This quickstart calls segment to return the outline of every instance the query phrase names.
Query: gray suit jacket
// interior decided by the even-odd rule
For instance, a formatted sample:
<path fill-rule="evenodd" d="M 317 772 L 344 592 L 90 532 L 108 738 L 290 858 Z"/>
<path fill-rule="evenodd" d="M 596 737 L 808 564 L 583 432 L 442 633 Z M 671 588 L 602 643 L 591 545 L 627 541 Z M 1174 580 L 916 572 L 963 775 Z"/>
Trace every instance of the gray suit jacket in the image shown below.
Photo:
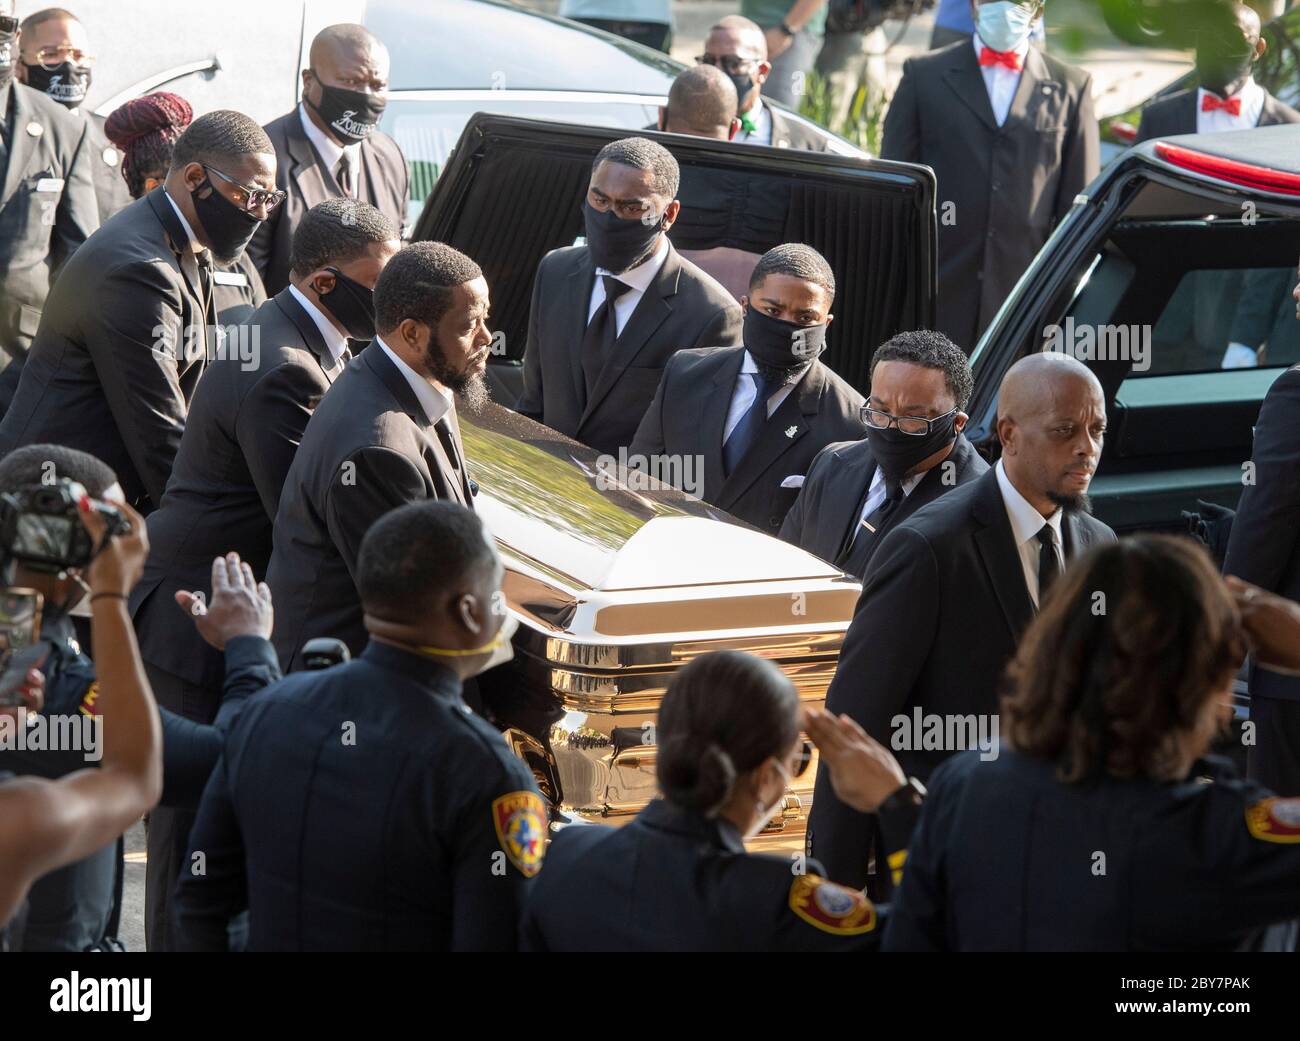
<path fill-rule="evenodd" d="M 299 651 L 308 639 L 327 636 L 342 639 L 356 656 L 367 641 L 354 575 L 361 541 L 371 524 L 385 513 L 407 503 L 427 499 L 451 500 L 473 507 L 454 408 L 447 416 L 462 465 L 459 480 L 435 428 L 423 411 L 409 383 L 380 347 L 373 343 L 354 358 L 321 401 L 308 423 L 284 483 L 273 530 L 273 550 L 266 577 L 276 601 L 275 645 L 285 672 L 301 664 Z"/>
<path fill-rule="evenodd" d="M 554 250 L 541 260 L 534 285 L 524 363 L 524 389 L 516 410 L 602 452 L 613 455 L 631 443 L 641 419 L 654 396 L 667 360 L 679 349 L 740 343 L 741 310 L 733 297 L 711 277 L 677 253 L 670 243 L 668 254 L 658 274 L 630 316 L 615 345 L 614 354 L 588 399 L 580 354 L 596 270 L 586 246 Z"/>
<path fill-rule="evenodd" d="M 728 477 L 723 470 L 723 437 L 730 405 L 744 361 L 744 347 L 680 351 L 669 360 L 655 396 L 640 425 L 628 454 L 702 460 L 702 499 L 775 536 L 799 491 L 781 486 L 787 477 L 803 475 L 815 456 L 829 443 L 865 435 L 859 417 L 862 396 L 822 363 L 816 360 L 767 420 L 761 436 Z"/>
<path fill-rule="evenodd" d="M 939 218 L 937 327 L 969 354 L 1011 289 L 1074 200 L 1099 171 L 1099 141 L 1089 74 L 1030 47 L 1005 124 L 997 125 L 973 45 L 967 40 L 909 59 L 884 121 L 881 158 L 931 165 L 936 175 Z"/>
<path fill-rule="evenodd" d="M 797 497 L 780 530 L 779 537 L 843 568 L 877 467 L 868 438 L 857 441 L 827 445 L 813 461 Z M 988 470 L 988 466 L 962 434 L 958 435 L 948 458 L 928 472 L 888 516 L 873 537 L 867 564 L 888 532 L 948 490 L 972 482 Z M 944 469 L 949 462 L 953 464 L 950 470 Z"/>
<path fill-rule="evenodd" d="M 113 466 L 128 499 L 149 509 L 160 502 L 181 439 L 189 401 L 206 362 L 205 333 L 209 322 L 201 301 L 198 264 L 183 228 L 160 186 L 113 217 L 73 255 L 54 286 L 12 402 L 0 425 L 0 455 L 26 444 L 52 442 L 87 451 Z"/>
<path fill-rule="evenodd" d="M 771 145 L 775 147 L 822 152 L 828 151 L 827 138 L 818 134 L 774 107 L 767 106 L 772 117 L 772 134 Z"/>
<path fill-rule="evenodd" d="M 278 510 L 282 487 L 313 409 L 331 385 L 325 343 L 311 317 L 286 289 L 260 307 L 247 322 L 251 362 L 232 356 L 212 363 L 193 396 L 183 437 L 161 505 L 147 520 L 151 551 L 140 583 L 132 593 L 131 605 L 143 660 L 191 683 L 212 689 L 211 714 L 215 713 L 224 663 L 222 656 L 207 645 L 172 600 L 177 589 L 210 591 L 211 562 L 217 556 L 235 550 L 258 576 L 265 576 L 272 552 L 272 522 Z"/>
<path fill-rule="evenodd" d="M 42 93 L 16 82 L 0 92 L 0 109 L 8 153 L 0 185 L 0 348 L 17 358 L 27 351 L 37 330 L 51 284 L 76 249 L 96 230 L 100 223 L 92 176 L 88 123 Z"/>
<path fill-rule="evenodd" d="M 276 294 L 288 284 L 292 235 L 303 215 L 311 207 L 328 199 L 342 196 L 334 171 L 327 169 L 302 127 L 297 107 L 264 127 L 274 146 L 277 160 L 276 186 L 287 193 L 286 200 L 273 211 L 268 221 L 258 229 L 248 246 L 248 253 L 261 274 L 267 293 Z M 376 207 L 400 230 L 406 222 L 406 209 L 409 197 L 409 176 L 406 163 L 396 141 L 376 130 L 360 147 L 361 167 L 355 197 Z"/>
<path fill-rule="evenodd" d="M 1149 139 L 1197 133 L 1197 114 L 1196 105 L 1198 93 L 1197 88 L 1189 88 L 1152 102 L 1142 110 L 1135 144 Z M 1264 105 L 1257 126 L 1262 126 L 1300 122 L 1300 112 L 1281 102 L 1266 92 Z"/>
<path fill-rule="evenodd" d="M 82 109 L 88 132 L 86 147 L 88 152 L 100 224 L 133 201 L 121 172 L 122 153 L 108 139 L 104 131 L 105 117 L 94 114 L 87 109 Z"/>
<path fill-rule="evenodd" d="M 826 700 L 827 710 L 851 715 L 870 734 L 890 748 L 897 715 L 992 716 L 998 712 L 999 678 L 1035 612 L 995 471 L 989 470 L 976 480 L 947 493 L 893 528 L 871 561 Z M 865 885 L 871 820 L 837 800 L 824 770 L 819 771 L 809 823 L 810 851 L 825 865 L 829 877 L 845 885 Z M 1116 538 L 1110 527 L 1087 515 L 1069 514 L 1061 525 L 1067 562 L 1092 546 Z M 925 781 L 940 762 L 958 749 L 924 749 L 917 743 L 895 752 L 904 771 Z"/>

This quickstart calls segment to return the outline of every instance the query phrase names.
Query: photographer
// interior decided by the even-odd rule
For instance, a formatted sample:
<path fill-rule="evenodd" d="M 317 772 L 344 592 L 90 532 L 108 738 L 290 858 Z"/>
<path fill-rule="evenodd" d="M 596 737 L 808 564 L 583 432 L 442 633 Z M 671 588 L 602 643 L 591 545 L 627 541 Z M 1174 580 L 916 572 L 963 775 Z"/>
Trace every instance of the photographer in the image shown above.
<path fill-rule="evenodd" d="M 2 584 L 11 590 L 32 589 L 43 597 L 39 636 L 46 653 L 40 667 L 45 683 L 44 722 L 51 732 L 76 722 L 75 731 L 89 732 L 88 721 L 105 730 L 116 727 L 116 717 L 103 696 L 94 663 L 80 651 L 68 615 L 85 597 L 84 571 L 66 552 L 72 548 L 58 525 L 74 519 L 30 512 L 34 491 L 48 504 L 75 482 L 93 499 L 113 499 L 119 496 L 113 471 L 94 456 L 58 446 L 40 445 L 17 450 L 0 462 L 0 557 L 6 566 Z M 227 649 L 226 695 L 215 727 L 200 726 L 163 710 L 163 805 L 194 806 L 220 751 L 222 730 L 248 695 L 280 677 L 267 637 L 271 627 L 270 591 L 254 582 L 251 570 L 233 555 L 214 561 L 211 605 L 192 593 L 178 593 L 176 599 L 212 646 Z M 11 925 L 11 944 L 19 950 L 121 950 L 114 936 L 121 883 L 121 844 L 118 840 L 40 879 L 33 885 L 24 922 Z M 67 776 L 91 764 L 99 749 L 87 748 L 84 741 L 73 747 L 0 746 L 0 770 L 52 779 Z M 61 559 L 33 559 L 34 548 Z"/>

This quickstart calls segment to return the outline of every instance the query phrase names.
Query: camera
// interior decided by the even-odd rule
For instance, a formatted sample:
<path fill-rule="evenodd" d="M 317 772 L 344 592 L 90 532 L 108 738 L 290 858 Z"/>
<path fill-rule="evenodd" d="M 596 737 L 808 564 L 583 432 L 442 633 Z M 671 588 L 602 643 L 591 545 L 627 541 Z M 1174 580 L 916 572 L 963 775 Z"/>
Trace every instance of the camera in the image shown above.
<path fill-rule="evenodd" d="M 31 486 L 0 495 L 0 553 L 7 558 L 16 558 L 28 566 L 42 570 L 59 571 L 70 568 L 85 568 L 99 549 L 82 523 L 78 504 L 87 493 L 81 484 L 65 477 L 52 484 Z M 106 522 L 106 539 L 130 532 L 130 522 L 116 507 L 101 501 L 91 500 L 93 508 Z"/>

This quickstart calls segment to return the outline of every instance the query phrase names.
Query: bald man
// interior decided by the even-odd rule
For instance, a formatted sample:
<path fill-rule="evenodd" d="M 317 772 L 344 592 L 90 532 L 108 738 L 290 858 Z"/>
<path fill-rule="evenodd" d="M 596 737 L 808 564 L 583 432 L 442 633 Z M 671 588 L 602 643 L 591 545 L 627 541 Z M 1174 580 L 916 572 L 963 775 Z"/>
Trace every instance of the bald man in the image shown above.
<path fill-rule="evenodd" d="M 264 127 L 277 152 L 277 187 L 288 194 L 246 249 L 261 275 L 268 297 L 288 286 L 292 235 L 306 211 L 329 198 L 352 197 L 375 207 L 408 237 L 409 170 L 396 142 L 377 128 L 386 104 L 390 62 L 386 46 L 361 25 L 346 23 L 325 27 L 311 42 L 308 68 L 302 70 L 302 101 L 295 109 Z"/>
<path fill-rule="evenodd" d="M 741 125 L 737 115 L 737 94 L 729 77 L 716 67 L 702 64 L 686 69 L 677 76 L 670 89 L 666 105 L 661 107 L 657 126 L 647 128 L 723 141 L 732 139 Z"/>
<path fill-rule="evenodd" d="M 717 67 L 732 81 L 737 93 L 740 128 L 733 138 L 736 142 L 826 152 L 828 139 L 788 116 L 785 112 L 771 107 L 763 102 L 762 89 L 772 75 L 773 66 L 768 56 L 768 44 L 763 30 L 750 19 L 737 15 L 723 17 L 709 31 L 700 63 Z"/>
<path fill-rule="evenodd" d="M 871 735 L 892 749 L 906 773 L 924 781 L 941 761 L 966 748 L 980 748 L 980 755 L 995 756 L 999 679 L 1022 633 L 1065 565 L 1093 545 L 1116 538 L 1110 528 L 1090 516 L 1087 492 L 1101 454 L 1106 421 L 1104 392 L 1085 365 L 1064 354 L 1031 354 L 1011 367 L 1000 388 L 997 430 L 1003 454 L 996 466 L 976 481 L 951 490 L 891 530 L 871 560 L 827 699 L 828 710 L 853 716 Z M 808 846 L 836 882 L 865 885 L 873 821 L 837 800 L 825 772 L 819 772 L 809 824 Z"/>

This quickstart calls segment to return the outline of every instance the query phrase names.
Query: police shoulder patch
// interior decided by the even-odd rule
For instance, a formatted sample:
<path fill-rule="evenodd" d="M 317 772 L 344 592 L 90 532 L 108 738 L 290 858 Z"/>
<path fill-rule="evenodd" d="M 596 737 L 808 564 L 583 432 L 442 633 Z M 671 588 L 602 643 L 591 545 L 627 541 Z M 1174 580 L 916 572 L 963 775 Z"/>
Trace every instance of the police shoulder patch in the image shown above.
<path fill-rule="evenodd" d="M 837 935 L 857 935 L 871 932 L 876 927 L 877 917 L 874 905 L 859 891 L 833 883 L 816 875 L 801 875 L 795 877 L 789 892 L 789 907 L 801 919 L 820 930 Z"/>
<path fill-rule="evenodd" d="M 94 716 L 98 714 L 96 707 L 99 691 L 97 679 L 89 684 L 84 694 L 79 710 L 83 715 L 90 716 Z"/>
<path fill-rule="evenodd" d="M 499 797 L 492 804 L 493 820 L 501 849 L 523 876 L 531 878 L 540 871 L 545 852 L 546 838 L 546 811 L 542 800 L 536 793 L 528 791 L 515 791 Z"/>
<path fill-rule="evenodd" d="M 1300 798 L 1284 798 L 1272 797 L 1258 801 L 1245 810 L 1247 827 L 1251 835 L 1262 840 L 1280 843 L 1300 843 Z"/>

